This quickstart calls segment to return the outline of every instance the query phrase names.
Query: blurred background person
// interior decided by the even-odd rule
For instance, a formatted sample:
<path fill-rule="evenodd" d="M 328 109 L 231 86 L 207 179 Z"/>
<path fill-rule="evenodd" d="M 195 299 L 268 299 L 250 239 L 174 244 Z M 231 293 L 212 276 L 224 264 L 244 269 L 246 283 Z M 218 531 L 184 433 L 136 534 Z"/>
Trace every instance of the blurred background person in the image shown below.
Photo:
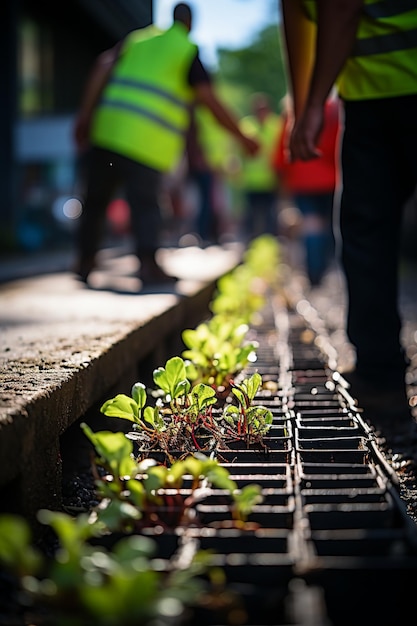
<path fill-rule="evenodd" d="M 186 3 L 179 3 L 174 7 L 172 27 L 162 32 L 152 26 L 130 32 L 126 38 L 99 56 L 86 87 L 76 122 L 74 134 L 79 151 L 89 149 L 87 175 L 86 196 L 77 239 L 78 258 L 74 273 L 85 283 L 94 266 L 104 227 L 106 209 L 117 188 L 123 185 L 126 189 L 126 198 L 130 206 L 132 231 L 135 241 L 135 253 L 140 262 L 139 277 L 143 285 L 173 282 L 175 278 L 167 274 L 157 263 L 156 252 L 160 244 L 163 219 L 159 202 L 163 174 L 175 170 L 185 151 L 185 136 L 189 123 L 189 106 L 196 98 L 210 109 L 216 118 L 239 142 L 248 154 L 253 154 L 259 149 L 256 141 L 242 133 L 234 116 L 220 101 L 213 89 L 211 78 L 199 59 L 198 47 L 189 38 L 192 22 L 191 9 Z"/>
<path fill-rule="evenodd" d="M 232 140 L 228 132 L 220 125 L 207 107 L 195 102 L 191 108 L 191 118 L 186 137 L 186 147 L 184 157 L 176 170 L 165 175 L 164 179 L 162 203 L 165 210 L 165 238 L 171 245 L 175 243 L 181 246 L 200 246 L 205 247 L 212 244 L 222 244 L 231 236 L 228 215 L 230 202 L 227 194 L 228 156 Z"/>
<path fill-rule="evenodd" d="M 209 126 L 205 110 L 194 103 L 191 109 L 190 123 L 186 139 L 186 181 L 195 187 L 196 195 L 196 207 L 194 219 L 194 230 L 199 240 L 199 244 L 204 245 L 210 243 L 217 242 L 219 233 L 215 205 L 215 189 L 216 173 L 210 159 L 209 148 L 206 144 L 207 126 Z"/>
<path fill-rule="evenodd" d="M 255 139 L 259 142 L 260 148 L 255 158 L 249 159 L 243 154 L 240 159 L 240 167 L 239 180 L 244 202 L 242 222 L 242 239 L 247 242 L 264 233 L 277 235 L 278 192 L 276 175 L 272 166 L 272 154 L 282 130 L 283 123 L 280 115 L 272 110 L 268 96 L 262 92 L 253 95 L 251 103 L 251 114 L 242 118 L 240 125 L 242 132 Z"/>
<path fill-rule="evenodd" d="M 289 137 L 293 124 L 292 103 L 289 94 L 284 98 L 283 107 L 284 126 L 276 144 L 272 162 L 280 183 L 281 192 L 286 196 L 286 200 L 294 204 L 301 214 L 300 236 L 304 251 L 304 266 L 311 285 L 318 286 L 335 257 L 335 239 L 333 229 L 333 204 L 339 177 L 339 166 L 338 141 L 340 126 L 340 108 L 339 101 L 334 95 L 326 101 L 323 127 L 318 145 L 319 157 L 311 161 L 294 160 L 289 159 L 288 146 Z"/>

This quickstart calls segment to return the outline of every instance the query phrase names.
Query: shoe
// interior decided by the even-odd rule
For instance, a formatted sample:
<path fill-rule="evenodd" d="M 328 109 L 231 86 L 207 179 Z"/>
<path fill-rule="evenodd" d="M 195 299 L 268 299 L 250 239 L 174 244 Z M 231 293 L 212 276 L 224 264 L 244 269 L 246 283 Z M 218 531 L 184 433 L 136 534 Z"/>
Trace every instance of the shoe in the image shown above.
<path fill-rule="evenodd" d="M 398 406 L 408 405 L 407 395 L 405 383 L 393 384 L 382 382 L 375 382 L 362 377 L 354 370 L 349 373 L 343 374 L 344 379 L 346 380 L 349 386 L 349 391 L 352 396 L 358 400 L 362 408 L 375 409 L 394 409 Z"/>
<path fill-rule="evenodd" d="M 358 408 L 362 410 L 364 419 L 388 440 L 402 441 L 410 441 L 417 438 L 417 425 L 412 415 L 410 405 L 408 401 L 405 383 L 401 384 L 385 385 L 369 381 L 358 375 L 356 371 L 343 375 L 349 386 L 348 391 L 357 404 Z"/>
<path fill-rule="evenodd" d="M 371 426 L 373 426 L 376 435 L 383 447 L 390 449 L 392 452 L 404 454 L 409 456 L 414 454 L 417 446 L 417 424 L 411 414 L 406 415 L 397 415 L 395 419 L 391 414 L 391 420 L 378 423 L 377 418 L 372 418 Z"/>
<path fill-rule="evenodd" d="M 139 272 L 138 276 L 144 286 L 159 285 L 170 285 L 175 284 L 178 280 L 178 278 L 174 276 L 166 274 L 164 270 L 158 265 L 154 259 L 145 258 L 147 259 L 141 259 Z"/>
<path fill-rule="evenodd" d="M 95 264 L 93 260 L 83 260 L 76 263 L 73 269 L 73 274 L 74 272 L 76 278 L 82 282 L 88 285 L 88 279 L 89 275 L 94 268 Z"/>

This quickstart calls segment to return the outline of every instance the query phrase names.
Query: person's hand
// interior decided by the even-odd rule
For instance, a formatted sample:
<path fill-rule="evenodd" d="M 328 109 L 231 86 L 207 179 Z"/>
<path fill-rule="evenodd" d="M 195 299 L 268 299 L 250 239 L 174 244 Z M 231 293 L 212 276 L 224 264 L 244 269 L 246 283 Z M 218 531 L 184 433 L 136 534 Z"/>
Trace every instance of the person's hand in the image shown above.
<path fill-rule="evenodd" d="M 320 157 L 321 153 L 317 148 L 319 137 L 323 127 L 324 117 L 324 106 L 318 105 L 314 106 L 308 105 L 300 118 L 296 122 L 292 130 L 289 143 L 289 154 L 292 161 L 299 159 L 305 161 Z"/>
<path fill-rule="evenodd" d="M 252 138 L 245 135 L 242 135 L 242 145 L 244 149 L 249 155 L 253 156 L 257 154 L 260 148 L 260 146 L 259 142 Z"/>

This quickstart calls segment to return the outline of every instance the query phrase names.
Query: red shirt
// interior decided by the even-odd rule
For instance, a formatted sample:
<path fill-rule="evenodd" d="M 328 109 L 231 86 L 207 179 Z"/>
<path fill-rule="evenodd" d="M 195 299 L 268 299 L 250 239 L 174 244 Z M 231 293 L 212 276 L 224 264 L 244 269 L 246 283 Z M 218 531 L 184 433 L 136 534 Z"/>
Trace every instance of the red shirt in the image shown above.
<path fill-rule="evenodd" d="M 338 156 L 337 152 L 340 123 L 339 110 L 339 101 L 333 98 L 328 100 L 326 104 L 324 125 L 318 146 L 323 156 L 307 161 L 297 160 L 293 162 L 287 160 L 286 153 L 289 125 L 289 119 L 285 117 L 284 127 L 277 144 L 272 164 L 279 177 L 281 189 L 290 194 L 309 193 L 324 193 L 334 191 L 338 178 Z"/>

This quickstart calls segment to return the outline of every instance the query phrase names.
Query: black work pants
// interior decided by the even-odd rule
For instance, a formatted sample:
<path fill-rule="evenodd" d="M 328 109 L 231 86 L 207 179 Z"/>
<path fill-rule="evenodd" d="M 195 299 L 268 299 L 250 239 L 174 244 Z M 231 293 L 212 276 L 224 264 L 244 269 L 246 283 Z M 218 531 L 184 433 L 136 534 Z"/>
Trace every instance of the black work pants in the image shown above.
<path fill-rule="evenodd" d="M 246 213 L 244 219 L 244 234 L 248 240 L 254 239 L 259 236 L 265 234 L 277 235 L 277 195 L 275 191 L 246 191 Z"/>
<path fill-rule="evenodd" d="M 93 147 L 88 155 L 85 167 L 86 188 L 83 212 L 80 221 L 77 239 L 77 246 L 80 259 L 86 261 L 93 258 L 98 250 L 104 233 L 107 206 L 119 188 L 123 188 L 131 213 L 131 225 L 135 246 L 135 252 L 139 258 L 143 255 L 148 255 L 158 248 L 162 220 L 160 208 L 158 202 L 161 178 L 160 172 L 128 158 L 104 149 Z"/>
<path fill-rule="evenodd" d="M 342 242 L 342 262 L 347 281 L 348 301 L 347 334 L 356 349 L 357 373 L 373 381 L 388 385 L 403 382 L 408 362 L 401 343 L 402 320 L 399 305 L 399 268 L 402 218 L 406 202 L 412 194 L 417 184 L 417 95 L 368 101 L 345 102 L 345 127 L 342 146 L 342 169 L 343 183 L 340 212 L 340 223 Z"/>

